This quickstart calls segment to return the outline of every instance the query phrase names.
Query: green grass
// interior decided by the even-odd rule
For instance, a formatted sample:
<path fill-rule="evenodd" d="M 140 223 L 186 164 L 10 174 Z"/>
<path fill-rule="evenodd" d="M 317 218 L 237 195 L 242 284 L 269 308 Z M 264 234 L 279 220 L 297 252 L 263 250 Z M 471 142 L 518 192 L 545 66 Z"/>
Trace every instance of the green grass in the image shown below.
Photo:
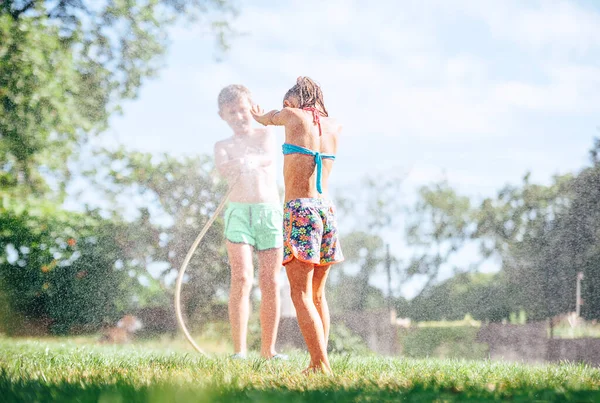
<path fill-rule="evenodd" d="M 368 402 L 391 401 L 439 402 L 452 401 L 481 401 L 507 399 L 514 401 L 600 401 L 600 370 L 582 365 L 556 365 L 532 366 L 482 361 L 386 358 L 374 356 L 332 356 L 333 376 L 317 375 L 304 376 L 300 372 L 308 364 L 307 354 L 295 353 L 288 362 L 269 362 L 254 356 L 245 361 L 231 361 L 224 354 L 205 358 L 176 343 L 165 348 L 156 342 L 119 346 L 99 346 L 86 339 L 15 340 L 0 337 L 0 402 L 41 402 L 49 401 L 68 402 L 202 402 L 213 401 L 282 402 L 315 401 L 332 402 L 347 401 Z"/>
<path fill-rule="evenodd" d="M 588 322 L 584 322 L 584 323 L 577 326 L 573 327 L 566 325 L 558 326 L 553 329 L 553 337 L 556 338 L 572 339 L 581 338 L 600 338 L 600 324 L 593 324 Z"/>

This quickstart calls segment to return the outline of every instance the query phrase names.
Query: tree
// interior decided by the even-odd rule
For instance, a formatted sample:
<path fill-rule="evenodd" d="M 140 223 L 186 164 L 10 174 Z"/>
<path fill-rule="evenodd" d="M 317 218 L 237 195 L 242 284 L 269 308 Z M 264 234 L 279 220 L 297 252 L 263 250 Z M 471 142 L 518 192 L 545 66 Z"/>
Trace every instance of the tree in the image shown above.
<path fill-rule="evenodd" d="M 164 233 L 152 220 L 152 211 L 143 211 L 130 226 L 115 212 L 102 215 L 95 210 L 80 214 L 66 212 L 57 207 L 69 178 L 67 162 L 72 153 L 91 136 L 103 131 L 123 100 L 135 98 L 144 80 L 155 75 L 162 64 L 161 57 L 168 43 L 168 29 L 178 17 L 204 18 L 203 23 L 211 25 L 222 49 L 227 49 L 228 22 L 235 13 L 226 0 L 5 0 L 0 3 L 0 202 L 20 207 L 0 209 L 2 253 L 0 259 L 2 265 L 0 299 L 8 301 L 17 314 L 39 318 L 51 318 L 54 332 L 64 333 L 77 326 L 92 330 L 124 309 L 156 297 L 156 283 L 145 277 L 150 287 L 136 288 L 153 259 L 166 261 L 181 258 L 179 249 L 172 247 L 166 257 L 160 251 L 163 243 L 168 242 L 172 245 L 187 233 Z M 212 259 L 210 268 L 219 267 L 220 252 L 207 253 Z M 67 248 L 56 258 L 49 248 Z M 76 246 L 65 243 L 66 233 L 77 242 Z M 136 172 L 136 178 L 145 179 L 142 157 L 142 168 Z M 200 214 L 204 214 L 212 207 L 204 205 Z M 116 179 L 115 186 L 128 187 Z M 208 288 L 199 281 L 199 291 Z M 210 279 L 221 276 L 217 269 Z M 19 298 L 19 292 L 25 292 L 27 297 Z"/>
<path fill-rule="evenodd" d="M 590 154 L 592 165 L 583 169 L 580 173 L 568 182 L 568 204 L 557 215 L 540 251 L 541 270 L 545 270 L 549 279 L 548 305 L 549 314 L 553 315 L 575 310 L 575 289 L 578 272 L 584 273 L 582 296 L 584 303 L 582 307 L 582 314 L 589 319 L 600 319 L 600 171 L 600 163 L 598 159 L 600 148 L 600 140 L 596 139 Z"/>
<path fill-rule="evenodd" d="M 422 311 L 416 316 L 439 317 L 442 311 L 453 318 L 468 313 L 496 321 L 508 312 L 525 311 L 529 320 L 540 320 L 559 314 L 575 310 L 575 289 L 578 273 L 584 273 L 582 314 L 589 318 L 600 318 L 600 195 L 600 139 L 596 139 L 590 154 L 592 164 L 578 173 L 554 176 L 549 185 L 531 183 L 529 173 L 525 175 L 521 184 L 504 186 L 495 197 L 487 198 L 477 204 L 458 194 L 445 182 L 420 189 L 418 202 L 409 212 L 408 240 L 410 245 L 419 247 L 408 269 L 408 275 L 425 274 L 429 280 L 422 292 L 413 302 Z M 478 313 L 474 305 L 466 309 L 470 312 L 455 312 L 449 307 L 440 308 L 442 301 L 450 301 L 452 296 L 450 285 L 465 278 L 460 276 L 442 285 L 432 287 L 441 266 L 448 263 L 452 255 L 464 245 L 474 242 L 479 245 L 482 259 L 497 258 L 501 263 L 501 271 L 496 283 L 486 288 L 488 294 L 499 296 L 481 304 L 493 304 L 493 310 Z M 473 266 L 454 269 L 472 271 L 480 267 L 477 261 Z M 500 294 L 506 295 L 506 299 L 500 298 Z"/>
<path fill-rule="evenodd" d="M 410 317 L 417 321 L 454 320 L 462 320 L 467 313 L 477 320 L 483 320 L 498 321 L 508 318 L 512 310 L 509 296 L 506 291 L 506 282 L 503 273 L 490 274 L 478 273 L 460 273 L 447 280 L 430 287 L 410 302 Z"/>
<path fill-rule="evenodd" d="M 408 276 L 421 275 L 426 276 L 428 280 L 423 289 L 427 288 L 435 282 L 441 268 L 467 242 L 473 223 L 473 211 L 469 198 L 459 195 L 445 181 L 433 185 L 429 187 L 425 186 L 419 190 L 419 197 L 414 207 L 408 211 L 407 239 L 408 245 L 413 246 L 415 252 L 407 268 Z M 455 271 L 466 270 L 471 268 L 455 268 Z"/>
<path fill-rule="evenodd" d="M 87 116 L 71 92 L 79 92 L 79 88 L 84 86 L 75 71 L 73 59 L 63 46 L 56 27 L 48 26 L 32 19 L 17 21 L 6 15 L 0 15 L 0 160 L 2 164 L 1 182 L 3 188 L 13 188 L 20 184 L 38 193 L 43 193 L 48 190 L 42 175 L 45 168 L 65 172 L 66 159 L 77 138 L 77 129 L 86 131 L 91 129 L 91 116 Z"/>
<path fill-rule="evenodd" d="M 359 265 L 359 271 L 353 276 L 345 274 L 343 268 L 335 278 L 335 285 L 331 285 L 332 300 L 336 301 L 331 306 L 341 307 L 348 311 L 361 311 L 385 307 L 385 299 L 381 290 L 369 284 L 370 277 L 380 268 L 384 258 L 384 248 L 383 239 L 379 236 L 360 231 L 355 231 L 348 234 L 341 240 L 345 261 L 342 265 L 353 263 Z"/>
<path fill-rule="evenodd" d="M 345 234 L 341 240 L 345 261 L 341 265 L 338 275 L 333 277 L 330 283 L 332 298 L 339 302 L 331 306 L 339 306 L 346 310 L 362 310 L 380 308 L 384 306 L 385 300 L 381 291 L 368 283 L 373 275 L 384 269 L 383 265 L 386 257 L 385 236 L 384 232 L 393 231 L 399 220 L 402 207 L 402 200 L 399 196 L 404 179 L 403 175 L 391 175 L 385 178 L 379 177 L 365 177 L 360 185 L 362 191 L 357 193 L 355 188 L 340 197 L 336 202 L 339 210 L 340 223 L 344 223 Z M 399 259 L 391 255 L 391 265 L 397 276 L 401 276 Z M 352 278 L 344 273 L 346 268 L 353 265 L 358 266 L 358 271 Z M 352 292 L 340 294 L 334 291 L 341 287 L 355 288 L 357 292 Z"/>
<path fill-rule="evenodd" d="M 466 244 L 475 242 L 480 245 L 481 260 L 467 267 L 455 267 L 455 272 L 476 270 L 484 260 L 493 257 L 501 261 L 504 292 L 509 296 L 507 304 L 497 304 L 495 313 L 483 315 L 490 320 L 501 318 L 500 312 L 517 312 L 523 308 L 531 319 L 545 318 L 552 312 L 557 313 L 564 309 L 567 289 L 560 287 L 569 271 L 556 265 L 556 259 L 560 249 L 551 247 L 551 238 L 555 236 L 558 217 L 569 207 L 572 197 L 572 175 L 556 176 L 552 184 L 547 186 L 530 183 L 530 174 L 526 174 L 521 186 L 506 186 L 498 192 L 496 197 L 484 199 L 478 206 L 473 206 L 469 199 L 458 194 L 445 182 L 420 189 L 419 199 L 409 215 L 413 219 L 408 228 L 408 243 L 419 248 L 408 269 L 409 275 L 426 275 L 428 280 L 420 298 L 415 299 L 414 303 L 433 301 L 432 309 L 437 309 L 436 304 L 449 296 L 442 297 L 444 288 L 429 289 L 434 283 L 441 267 L 449 262 L 450 258 Z M 477 312 L 472 306 L 468 312 L 445 312 L 452 317 Z M 491 287 L 490 292 L 496 293 Z"/>
<path fill-rule="evenodd" d="M 562 285 L 566 274 L 565 269 L 553 264 L 548 260 L 555 260 L 558 253 L 562 254 L 566 252 L 553 248 L 551 239 L 556 235 L 557 218 L 567 210 L 572 196 L 572 175 L 555 176 L 551 184 L 547 186 L 530 183 L 528 174 L 524 176 L 522 186 L 507 186 L 499 191 L 496 199 L 485 199 L 480 205 L 477 217 L 477 228 L 471 238 L 480 241 L 482 255 L 487 256 L 496 256 L 500 258 L 507 281 L 507 292 L 510 296 L 513 311 L 525 310 L 531 320 L 539 320 L 563 311 L 566 300 L 565 289 Z"/>
<path fill-rule="evenodd" d="M 170 285 L 164 279 L 177 272 L 190 246 L 204 225 L 212 215 L 225 193 L 226 187 L 224 183 L 216 180 L 212 160 L 209 156 L 190 157 L 179 159 L 167 155 L 155 156 L 148 153 L 131 152 L 121 149 L 114 151 L 104 150 L 98 153 L 97 169 L 88 172 L 97 187 L 102 190 L 110 202 L 109 213 L 122 217 L 127 216 L 127 209 L 139 211 L 133 225 L 136 233 L 127 239 L 128 247 L 146 267 L 160 262 L 165 268 L 161 275 L 164 291 L 170 294 Z M 209 308 L 218 294 L 228 288 L 228 265 L 223 239 L 223 221 L 219 218 L 210 229 L 191 261 L 187 271 L 187 281 L 182 297 L 183 304 L 189 315 Z M 132 200 L 140 200 L 136 206 Z"/>
<path fill-rule="evenodd" d="M 150 0 L 126 1 L 108 0 L 97 2 L 86 0 L 7 0 L 0 3 L 0 164 L 2 172 L 0 179 L 3 186 L 23 185 L 27 189 L 39 194 L 48 190 L 42 174 L 55 173 L 59 183 L 64 183 L 68 176 L 66 161 L 76 145 L 84 141 L 88 135 L 105 130 L 110 115 L 119 110 L 119 102 L 136 97 L 144 78 L 153 76 L 158 71 L 168 38 L 166 29 L 180 15 L 217 15 L 211 24 L 224 48 L 229 26 L 226 22 L 233 12 L 225 0 Z"/>

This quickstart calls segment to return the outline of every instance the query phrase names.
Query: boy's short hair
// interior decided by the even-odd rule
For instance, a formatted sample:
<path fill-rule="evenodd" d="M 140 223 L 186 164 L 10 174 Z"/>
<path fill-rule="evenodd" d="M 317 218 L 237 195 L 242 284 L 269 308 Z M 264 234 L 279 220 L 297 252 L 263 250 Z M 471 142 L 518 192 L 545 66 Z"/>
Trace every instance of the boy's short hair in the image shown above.
<path fill-rule="evenodd" d="M 234 84 L 226 87 L 221 90 L 218 97 L 218 106 L 220 111 L 223 106 L 228 104 L 236 100 L 246 97 L 251 104 L 252 102 L 252 98 L 251 93 L 249 89 L 242 85 Z"/>

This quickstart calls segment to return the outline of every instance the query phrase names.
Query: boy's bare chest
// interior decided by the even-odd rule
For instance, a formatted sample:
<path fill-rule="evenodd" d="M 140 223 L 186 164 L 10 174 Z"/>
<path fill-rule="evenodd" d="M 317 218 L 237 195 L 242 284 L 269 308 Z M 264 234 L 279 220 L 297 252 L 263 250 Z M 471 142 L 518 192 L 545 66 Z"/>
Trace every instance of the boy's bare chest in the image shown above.
<path fill-rule="evenodd" d="M 268 143 L 261 139 L 245 139 L 243 140 L 233 140 L 227 143 L 225 146 L 226 151 L 229 158 L 238 158 L 250 155 L 257 155 L 264 154 L 268 152 Z"/>

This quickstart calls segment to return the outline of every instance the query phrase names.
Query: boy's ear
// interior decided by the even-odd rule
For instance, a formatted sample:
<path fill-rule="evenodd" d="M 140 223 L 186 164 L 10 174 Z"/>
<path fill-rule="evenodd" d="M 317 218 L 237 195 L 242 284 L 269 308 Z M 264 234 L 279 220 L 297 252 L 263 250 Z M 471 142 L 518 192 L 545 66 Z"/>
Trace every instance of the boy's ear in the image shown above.
<path fill-rule="evenodd" d="M 222 119 L 224 120 L 224 117 L 222 112 L 219 108 L 218 114 L 221 118 Z"/>
<path fill-rule="evenodd" d="M 289 100 L 285 99 L 283 103 L 284 107 L 292 107 L 292 106 Z"/>

